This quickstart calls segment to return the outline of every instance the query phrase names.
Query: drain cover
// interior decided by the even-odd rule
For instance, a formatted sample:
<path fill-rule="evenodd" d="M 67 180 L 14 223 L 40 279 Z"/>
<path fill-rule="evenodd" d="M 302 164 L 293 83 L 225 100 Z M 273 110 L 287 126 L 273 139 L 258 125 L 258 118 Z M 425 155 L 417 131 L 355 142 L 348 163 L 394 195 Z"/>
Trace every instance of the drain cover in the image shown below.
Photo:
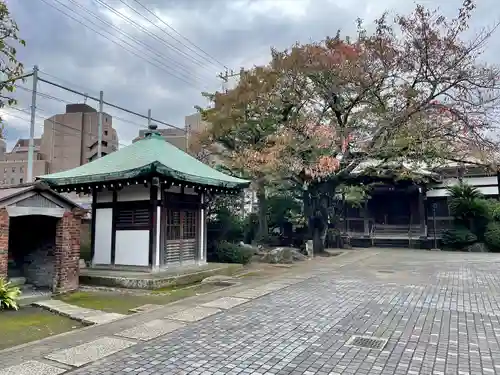
<path fill-rule="evenodd" d="M 379 270 L 376 272 L 380 273 L 384 273 L 391 274 L 395 272 L 391 270 Z"/>
<path fill-rule="evenodd" d="M 364 348 L 378 350 L 382 350 L 385 346 L 388 340 L 380 338 L 375 337 L 359 336 L 352 336 L 345 345 Z"/>

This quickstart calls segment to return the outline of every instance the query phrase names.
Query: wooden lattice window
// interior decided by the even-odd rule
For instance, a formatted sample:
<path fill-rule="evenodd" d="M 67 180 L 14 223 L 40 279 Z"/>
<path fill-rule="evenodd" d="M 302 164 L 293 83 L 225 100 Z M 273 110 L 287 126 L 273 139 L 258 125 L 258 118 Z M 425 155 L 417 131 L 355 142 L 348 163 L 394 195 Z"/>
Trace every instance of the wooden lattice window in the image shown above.
<path fill-rule="evenodd" d="M 183 239 L 195 239 L 196 237 L 197 222 L 196 217 L 196 212 L 194 211 L 183 211 L 182 214 L 182 221 L 183 227 L 182 229 Z"/>
<path fill-rule="evenodd" d="M 150 215 L 149 208 L 135 207 L 127 208 L 123 207 L 123 208 L 118 207 L 116 214 L 116 230 L 148 230 L 150 223 Z"/>
<path fill-rule="evenodd" d="M 177 240 L 181 239 L 181 211 L 174 209 L 167 209 L 167 240 Z"/>

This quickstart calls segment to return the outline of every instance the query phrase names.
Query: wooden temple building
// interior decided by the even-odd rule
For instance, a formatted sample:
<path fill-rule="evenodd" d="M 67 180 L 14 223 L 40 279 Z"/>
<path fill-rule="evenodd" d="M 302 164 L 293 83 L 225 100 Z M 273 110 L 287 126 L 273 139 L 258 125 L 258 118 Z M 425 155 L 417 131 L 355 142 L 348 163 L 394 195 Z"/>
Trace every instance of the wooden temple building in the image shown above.
<path fill-rule="evenodd" d="M 92 267 L 151 271 L 155 272 L 174 267 L 206 263 L 206 203 L 213 194 L 236 193 L 249 186 L 250 182 L 219 172 L 165 141 L 152 124 L 144 138 L 122 149 L 74 169 L 37 177 L 58 192 L 74 192 L 92 195 L 92 216 L 91 241 Z"/>
<path fill-rule="evenodd" d="M 434 237 L 439 239 L 443 231 L 452 227 L 453 220 L 448 207 L 448 193 L 447 188 L 460 182 L 476 187 L 486 198 L 499 199 L 499 179 L 498 174 L 493 174 L 485 168 L 473 164 L 469 165 L 449 163 L 439 168 L 427 169 L 423 167 L 418 169 L 413 166 L 406 166 L 419 178 L 395 178 L 394 168 L 388 168 L 388 174 L 381 177 L 368 177 L 360 169 L 353 177 L 358 183 L 374 184 L 369 198 L 362 207 L 345 207 L 340 230 L 350 236 L 352 246 L 372 247 L 397 247 L 430 248 L 434 247 Z M 404 174 L 404 171 L 398 171 L 398 175 Z M 403 164 L 397 168 L 406 168 Z"/>

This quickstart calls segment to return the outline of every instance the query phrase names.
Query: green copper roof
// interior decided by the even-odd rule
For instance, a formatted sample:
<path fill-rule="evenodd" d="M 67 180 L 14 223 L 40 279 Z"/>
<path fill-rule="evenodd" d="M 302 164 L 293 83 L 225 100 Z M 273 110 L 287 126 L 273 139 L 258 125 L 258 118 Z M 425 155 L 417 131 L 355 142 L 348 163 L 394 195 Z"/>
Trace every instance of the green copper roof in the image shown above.
<path fill-rule="evenodd" d="M 37 177 L 37 179 L 44 181 L 53 186 L 75 185 L 137 178 L 155 173 L 165 177 L 195 184 L 232 188 L 243 188 L 249 185 L 250 181 L 233 177 L 218 171 L 203 163 L 167 142 L 159 135 L 155 133 L 124 148 L 91 162 L 70 170 Z"/>

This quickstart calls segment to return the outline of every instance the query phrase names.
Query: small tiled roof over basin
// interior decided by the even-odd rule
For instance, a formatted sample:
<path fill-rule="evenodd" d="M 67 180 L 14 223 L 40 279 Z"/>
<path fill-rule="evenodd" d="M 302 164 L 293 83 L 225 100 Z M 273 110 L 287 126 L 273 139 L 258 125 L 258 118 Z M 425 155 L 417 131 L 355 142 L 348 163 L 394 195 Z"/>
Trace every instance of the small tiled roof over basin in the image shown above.
<path fill-rule="evenodd" d="M 91 162 L 70 170 L 37 177 L 37 179 L 44 181 L 53 187 L 58 187 L 93 184 L 104 182 L 113 182 L 157 176 L 172 181 L 181 181 L 192 185 L 214 187 L 226 189 L 237 189 L 249 187 L 250 181 L 230 176 L 210 167 L 164 140 L 153 128 L 146 137 L 122 149 Z"/>

